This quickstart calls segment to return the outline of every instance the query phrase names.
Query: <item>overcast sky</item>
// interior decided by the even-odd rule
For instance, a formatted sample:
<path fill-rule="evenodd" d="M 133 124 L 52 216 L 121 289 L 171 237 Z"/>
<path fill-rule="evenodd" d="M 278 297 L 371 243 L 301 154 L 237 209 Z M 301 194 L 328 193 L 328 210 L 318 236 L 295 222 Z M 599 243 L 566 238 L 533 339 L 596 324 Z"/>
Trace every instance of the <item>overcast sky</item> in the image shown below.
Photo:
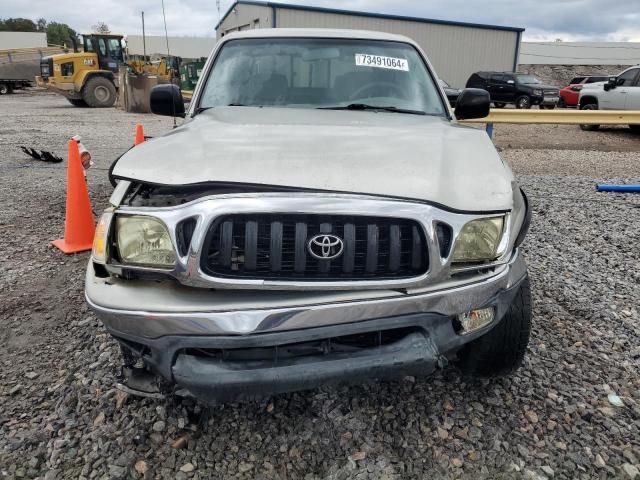
<path fill-rule="evenodd" d="M 278 0 L 282 3 L 292 3 L 364 11 L 513 26 L 526 28 L 524 40 L 552 41 L 558 38 L 567 41 L 640 41 L 640 0 L 428 0 Z M 141 34 L 140 11 L 144 10 L 147 34 L 163 34 L 161 0 L 0 0 L 0 18 L 13 17 L 26 17 L 35 20 L 40 17 L 68 24 L 80 33 L 89 31 L 97 21 L 104 21 L 114 33 Z M 212 36 L 219 17 L 215 0 L 165 0 L 168 35 Z M 223 14 L 233 2 L 229 0 L 220 0 L 220 9 Z"/>

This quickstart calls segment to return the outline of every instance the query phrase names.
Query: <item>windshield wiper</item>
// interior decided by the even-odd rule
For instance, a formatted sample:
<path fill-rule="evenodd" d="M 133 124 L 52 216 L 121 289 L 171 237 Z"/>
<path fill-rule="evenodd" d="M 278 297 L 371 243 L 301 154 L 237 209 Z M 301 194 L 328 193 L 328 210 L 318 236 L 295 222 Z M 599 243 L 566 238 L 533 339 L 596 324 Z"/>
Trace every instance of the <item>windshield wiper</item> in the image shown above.
<path fill-rule="evenodd" d="M 207 107 L 200 107 L 196 108 L 193 114 L 193 116 L 194 116 L 207 110 L 214 108 L 213 106 L 209 106 Z"/>
<path fill-rule="evenodd" d="M 419 115 L 427 115 L 427 113 L 423 111 L 419 110 L 405 109 L 392 106 L 378 106 L 370 105 L 362 103 L 353 103 L 346 105 L 342 106 L 318 107 L 318 109 L 341 110 L 371 110 L 384 111 L 396 113 L 401 113 Z"/>
<path fill-rule="evenodd" d="M 194 116 L 207 110 L 214 108 L 214 106 L 208 106 L 204 107 L 198 107 L 194 112 L 193 116 Z M 247 105 L 239 103 L 230 103 L 226 106 L 242 107 L 247 106 Z"/>

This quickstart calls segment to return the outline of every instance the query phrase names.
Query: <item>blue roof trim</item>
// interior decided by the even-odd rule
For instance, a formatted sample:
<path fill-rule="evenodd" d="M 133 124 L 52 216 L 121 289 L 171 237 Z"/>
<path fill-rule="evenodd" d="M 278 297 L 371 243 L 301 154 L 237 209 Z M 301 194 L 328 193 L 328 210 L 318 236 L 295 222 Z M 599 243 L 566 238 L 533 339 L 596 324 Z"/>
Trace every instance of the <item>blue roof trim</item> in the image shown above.
<path fill-rule="evenodd" d="M 252 0 L 236 0 L 222 17 L 215 27 L 216 31 L 237 5 L 247 5 L 264 6 L 274 8 L 280 8 L 325 13 L 349 15 L 364 17 L 416 22 L 445 25 L 494 30 L 502 30 L 520 33 L 526 30 L 523 28 L 484 24 L 472 23 L 406 16 L 387 14 L 381 14 L 368 12 L 337 9 L 292 4 L 288 4 L 276 2 Z"/>

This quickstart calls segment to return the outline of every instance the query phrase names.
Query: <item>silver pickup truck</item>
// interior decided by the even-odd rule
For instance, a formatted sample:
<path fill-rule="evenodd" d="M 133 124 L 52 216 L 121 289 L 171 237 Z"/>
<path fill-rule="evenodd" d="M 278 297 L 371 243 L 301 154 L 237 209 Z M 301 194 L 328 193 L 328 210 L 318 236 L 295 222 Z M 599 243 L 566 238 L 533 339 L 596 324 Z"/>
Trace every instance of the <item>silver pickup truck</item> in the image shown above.
<path fill-rule="evenodd" d="M 184 125 L 127 151 L 112 169 L 118 184 L 99 223 L 86 278 L 86 300 L 122 347 L 123 369 L 120 387 L 133 393 L 157 397 L 170 392 L 191 395 L 211 403 L 316 387 L 327 382 L 428 374 L 454 361 L 467 374 L 494 375 L 510 372 L 522 363 L 530 334 L 531 302 L 527 269 L 519 249 L 528 229 L 531 212 L 526 197 L 484 131 L 460 125 L 457 120 L 487 116 L 490 98 L 484 90 L 464 89 L 453 112 L 423 51 L 409 38 L 373 32 L 294 29 L 263 29 L 224 36 L 212 52 L 186 113 L 178 87 L 166 84 L 153 89 L 151 103 L 154 113 L 184 117 Z"/>

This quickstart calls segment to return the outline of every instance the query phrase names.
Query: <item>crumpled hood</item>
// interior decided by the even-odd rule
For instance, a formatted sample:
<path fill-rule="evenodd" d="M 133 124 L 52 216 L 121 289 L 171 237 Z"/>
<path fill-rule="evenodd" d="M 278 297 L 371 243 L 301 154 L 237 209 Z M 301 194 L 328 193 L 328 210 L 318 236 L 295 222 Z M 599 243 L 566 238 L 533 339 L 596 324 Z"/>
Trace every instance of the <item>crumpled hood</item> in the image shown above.
<path fill-rule="evenodd" d="M 500 158 L 491 141 L 483 130 L 452 124 L 443 118 L 383 112 L 279 108 L 221 107 L 208 110 L 166 135 L 152 139 L 130 150 L 118 162 L 113 173 L 117 177 L 164 185 L 179 185 L 209 182 L 227 182 L 276 186 L 399 197 L 436 203 L 455 210 L 480 212 L 512 209 L 512 172 Z"/>

